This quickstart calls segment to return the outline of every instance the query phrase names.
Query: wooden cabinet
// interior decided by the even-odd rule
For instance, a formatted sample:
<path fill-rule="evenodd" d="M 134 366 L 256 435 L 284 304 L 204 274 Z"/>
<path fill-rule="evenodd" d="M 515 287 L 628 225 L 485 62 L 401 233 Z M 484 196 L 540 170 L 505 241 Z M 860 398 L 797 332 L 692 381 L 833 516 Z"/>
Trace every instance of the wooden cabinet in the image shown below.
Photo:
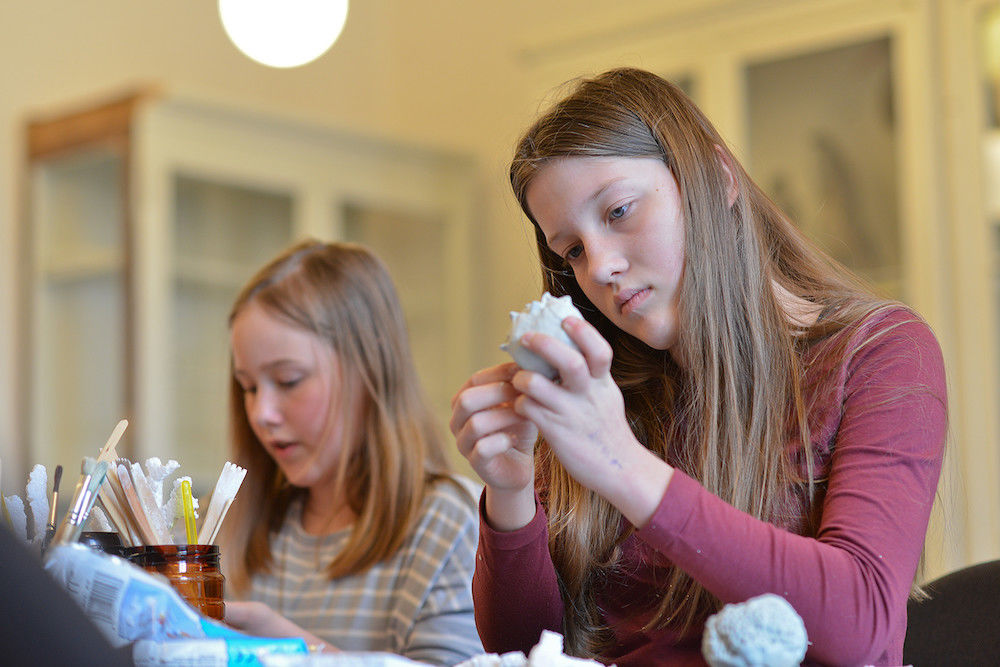
<path fill-rule="evenodd" d="M 122 415 L 132 420 L 125 447 L 132 458 L 176 458 L 202 491 L 213 482 L 225 458 L 229 365 L 227 315 L 239 287 L 266 261 L 299 237 L 355 240 L 369 245 L 387 262 L 399 288 L 412 336 L 417 364 L 440 418 L 447 416 L 449 396 L 471 371 L 470 255 L 469 238 L 475 187 L 474 169 L 466 158 L 348 135 L 337 131 L 186 100 L 147 95 L 134 95 L 84 111 L 33 121 L 29 126 L 29 240 L 30 330 L 25 378 L 30 406 L 28 461 L 74 467 L 83 455 L 95 453 Z"/>

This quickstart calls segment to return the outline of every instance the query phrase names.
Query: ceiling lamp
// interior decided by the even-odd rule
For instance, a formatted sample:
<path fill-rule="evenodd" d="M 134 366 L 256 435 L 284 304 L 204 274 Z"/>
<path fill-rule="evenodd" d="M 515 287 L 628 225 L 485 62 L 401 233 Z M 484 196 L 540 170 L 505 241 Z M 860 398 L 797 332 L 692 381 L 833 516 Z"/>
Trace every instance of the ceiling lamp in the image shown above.
<path fill-rule="evenodd" d="M 317 58 L 330 48 L 342 31 L 347 16 L 348 0 L 219 0 L 219 12 L 224 29 L 231 40 L 245 55 L 257 62 L 276 68 L 288 68 L 303 65 Z"/>

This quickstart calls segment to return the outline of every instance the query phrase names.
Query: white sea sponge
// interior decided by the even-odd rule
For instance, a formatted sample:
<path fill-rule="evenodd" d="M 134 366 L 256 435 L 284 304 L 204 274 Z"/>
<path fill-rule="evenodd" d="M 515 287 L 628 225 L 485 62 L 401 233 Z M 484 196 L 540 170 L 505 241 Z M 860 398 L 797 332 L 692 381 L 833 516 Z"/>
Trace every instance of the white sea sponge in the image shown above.
<path fill-rule="evenodd" d="M 544 333 L 564 342 L 573 348 L 579 349 L 562 328 L 561 323 L 567 317 L 574 316 L 582 319 L 582 315 L 574 305 L 569 295 L 556 298 L 545 292 L 540 300 L 529 303 L 522 312 L 511 312 L 512 326 L 509 339 L 500 347 L 513 357 L 515 362 L 523 369 L 540 373 L 551 379 L 557 378 L 557 371 L 547 362 L 529 350 L 521 346 L 520 339 L 526 333 L 533 331 Z"/>
<path fill-rule="evenodd" d="M 17 538 L 26 543 L 28 541 L 27 530 L 27 523 L 25 509 L 23 501 L 20 496 L 14 495 L 4 497 L 10 518 L 12 531 Z"/>
<path fill-rule="evenodd" d="M 593 660 L 571 657 L 563 654 L 563 638 L 561 634 L 543 629 L 538 643 L 530 651 L 528 657 L 528 666 L 533 667 L 571 667 L 582 666 L 603 667 L 600 663 Z"/>
<path fill-rule="evenodd" d="M 47 529 L 49 510 L 49 503 L 47 497 L 47 470 L 43 464 L 35 464 L 30 472 L 26 488 L 26 495 L 30 511 L 32 532 L 32 541 L 39 541 L 44 539 Z"/>
<path fill-rule="evenodd" d="M 176 460 L 170 459 L 164 465 L 159 457 L 150 457 L 145 462 L 146 476 L 157 503 L 163 508 L 164 504 L 163 484 L 165 479 L 176 471 L 181 466 Z"/>
<path fill-rule="evenodd" d="M 702 641 L 702 654 L 711 667 L 791 667 L 799 665 L 804 658 L 808 644 L 807 633 L 802 619 L 783 597 L 773 594 L 765 594 L 750 599 L 742 603 L 725 605 L 721 611 L 707 619 Z"/>
<path fill-rule="evenodd" d="M 94 505 L 91 510 L 85 525 L 85 530 L 99 532 L 116 532 L 110 523 L 104 511 L 99 506 Z"/>

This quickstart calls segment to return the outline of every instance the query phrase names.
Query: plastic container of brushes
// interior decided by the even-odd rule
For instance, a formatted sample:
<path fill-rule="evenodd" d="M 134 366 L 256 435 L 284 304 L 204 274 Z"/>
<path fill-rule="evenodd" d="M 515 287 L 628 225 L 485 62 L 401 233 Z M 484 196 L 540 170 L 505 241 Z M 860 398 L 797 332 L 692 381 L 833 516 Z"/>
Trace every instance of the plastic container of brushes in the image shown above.
<path fill-rule="evenodd" d="M 224 577 L 220 570 L 219 549 L 218 545 L 188 544 L 184 545 L 145 545 L 125 548 L 124 555 L 127 560 L 147 571 L 164 575 L 179 594 L 190 604 L 204 615 L 217 620 L 222 620 L 224 616 Z"/>

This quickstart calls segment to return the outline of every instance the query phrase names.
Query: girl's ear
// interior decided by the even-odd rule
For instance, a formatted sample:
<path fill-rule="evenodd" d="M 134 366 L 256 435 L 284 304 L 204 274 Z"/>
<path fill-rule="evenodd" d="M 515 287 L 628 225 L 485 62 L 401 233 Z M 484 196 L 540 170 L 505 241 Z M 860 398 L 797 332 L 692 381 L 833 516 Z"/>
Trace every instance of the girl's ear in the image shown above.
<path fill-rule="evenodd" d="M 727 190 L 727 205 L 730 209 L 732 207 L 738 194 L 738 188 L 729 159 L 727 155 L 720 146 L 716 145 L 714 147 L 718 157 L 721 166 L 727 178 L 728 183 Z"/>

